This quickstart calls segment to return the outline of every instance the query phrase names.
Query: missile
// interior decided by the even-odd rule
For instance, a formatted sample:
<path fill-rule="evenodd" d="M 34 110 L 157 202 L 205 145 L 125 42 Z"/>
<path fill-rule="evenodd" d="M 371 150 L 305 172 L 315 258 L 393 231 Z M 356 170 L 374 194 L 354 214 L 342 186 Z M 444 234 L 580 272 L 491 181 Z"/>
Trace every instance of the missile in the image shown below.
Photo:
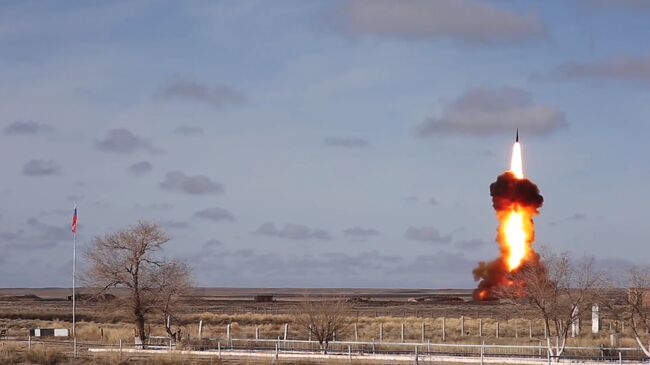
<path fill-rule="evenodd" d="M 518 127 L 516 130 L 516 138 L 515 142 L 518 142 L 519 140 L 518 131 Z"/>

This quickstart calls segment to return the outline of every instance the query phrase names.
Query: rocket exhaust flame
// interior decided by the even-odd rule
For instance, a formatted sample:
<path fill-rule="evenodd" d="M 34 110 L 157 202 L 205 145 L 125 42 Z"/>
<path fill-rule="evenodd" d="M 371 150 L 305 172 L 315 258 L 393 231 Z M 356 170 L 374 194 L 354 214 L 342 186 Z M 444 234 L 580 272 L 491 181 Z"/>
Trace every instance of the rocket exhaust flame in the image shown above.
<path fill-rule="evenodd" d="M 514 174 L 517 179 L 521 179 L 524 178 L 521 151 L 521 147 L 519 142 L 515 142 L 513 146 L 510 171 Z"/>
<path fill-rule="evenodd" d="M 506 260 L 508 271 L 512 271 L 519 267 L 524 259 L 527 253 L 526 247 L 528 239 L 528 229 L 526 229 L 524 222 L 524 214 L 515 206 L 507 215 L 503 224 L 505 242 L 508 246 L 509 250 Z M 520 180 L 524 178 L 520 143 L 516 141 L 513 146 L 510 171 L 514 175 L 516 179 Z"/>
<path fill-rule="evenodd" d="M 538 209 L 543 205 L 543 199 L 536 185 L 524 177 L 520 144 L 517 136 L 513 149 L 510 169 L 499 176 L 495 182 L 489 186 L 494 208 L 499 222 L 496 239 L 500 247 L 500 257 L 490 262 L 481 262 L 473 271 L 475 280 L 480 281 L 473 295 L 475 300 L 484 300 L 492 298 L 493 290 L 500 285 L 508 285 L 512 284 L 508 278 L 509 273 L 517 271 L 523 266 L 529 264 L 539 264 L 539 256 L 532 247 L 534 239 L 534 227 L 533 216 L 539 214 Z"/>

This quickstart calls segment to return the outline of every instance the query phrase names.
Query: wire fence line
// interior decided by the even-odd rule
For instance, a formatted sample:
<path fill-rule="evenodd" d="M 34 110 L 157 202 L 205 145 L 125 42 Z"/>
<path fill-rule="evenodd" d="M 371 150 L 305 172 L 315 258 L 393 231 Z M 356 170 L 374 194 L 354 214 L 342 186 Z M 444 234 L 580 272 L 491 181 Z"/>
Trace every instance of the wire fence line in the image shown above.
<path fill-rule="evenodd" d="M 470 343 L 395 342 L 358 341 L 333 341 L 329 343 L 328 354 L 353 356 L 374 355 L 446 356 L 464 358 L 512 358 L 546 360 L 551 360 L 544 344 L 530 345 Z M 309 340 L 267 339 L 209 338 L 186 340 L 177 343 L 170 339 L 161 336 L 152 338 L 152 341 L 144 345 L 145 349 L 163 353 L 181 350 L 194 353 L 202 353 L 219 356 L 223 353 L 275 353 L 276 357 L 282 354 L 322 354 L 322 349 L 318 342 Z M 16 343 L 30 349 L 34 346 L 44 346 L 48 348 L 55 348 L 65 353 L 89 356 L 90 348 L 97 351 L 130 352 L 129 356 L 136 350 L 142 349 L 143 345 L 136 345 L 132 342 L 106 343 L 95 341 L 85 341 L 36 339 L 29 337 L 27 338 L 9 338 L 0 340 L 0 343 Z M 638 348 L 628 347 L 611 348 L 591 346 L 567 346 L 562 356 L 563 359 L 579 361 L 647 363 L 649 361 Z"/>
<path fill-rule="evenodd" d="M 333 353 L 390 354 L 405 354 L 412 353 L 470 357 L 486 356 L 499 357 L 516 357 L 547 358 L 547 351 L 543 342 L 536 345 L 449 343 L 415 342 L 388 342 L 366 341 L 334 341 L 329 343 L 328 352 Z M 267 350 L 317 352 L 321 350 L 318 341 L 300 340 L 266 339 L 261 340 L 247 339 L 209 339 L 206 345 L 194 345 L 193 348 L 204 350 L 215 350 L 214 342 L 218 344 L 217 348 L 225 348 L 233 350 Z M 643 353 L 637 348 L 612 348 L 580 346 L 566 346 L 563 358 L 582 359 L 600 359 L 607 361 L 622 359 L 644 360 Z"/>

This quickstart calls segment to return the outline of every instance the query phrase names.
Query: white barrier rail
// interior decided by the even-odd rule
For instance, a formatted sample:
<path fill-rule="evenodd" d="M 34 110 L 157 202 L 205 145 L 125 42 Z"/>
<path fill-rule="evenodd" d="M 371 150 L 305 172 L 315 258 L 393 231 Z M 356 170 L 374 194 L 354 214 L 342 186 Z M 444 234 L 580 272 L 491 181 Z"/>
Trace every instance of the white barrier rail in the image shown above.
<path fill-rule="evenodd" d="M 210 338 L 185 341 L 181 344 L 170 342 L 165 346 L 153 345 L 144 350 L 132 343 L 109 344 L 89 341 L 76 343 L 77 348 L 93 353 L 107 352 L 148 353 L 174 352 L 181 354 L 213 356 L 218 355 L 241 357 L 251 356 L 266 357 L 270 356 L 315 358 L 338 358 L 343 357 L 401 361 L 418 357 L 424 360 L 455 362 L 453 359 L 461 359 L 465 362 L 481 361 L 481 363 L 507 362 L 516 359 L 516 363 L 546 363 L 553 358 L 548 356 L 544 345 L 477 344 L 459 343 L 403 342 L 351 341 L 332 341 L 329 345 L 328 354 L 323 354 L 317 341 L 281 339 L 245 339 Z M 640 349 L 631 347 L 609 348 L 590 346 L 567 346 L 561 360 L 585 363 L 622 362 L 647 363 L 649 359 L 642 355 Z M 32 338 L 22 339 L 13 338 L 0 340 L 0 342 L 12 342 L 28 344 L 30 348 L 34 344 L 57 346 L 65 348 L 74 346 L 73 340 L 36 340 Z"/>

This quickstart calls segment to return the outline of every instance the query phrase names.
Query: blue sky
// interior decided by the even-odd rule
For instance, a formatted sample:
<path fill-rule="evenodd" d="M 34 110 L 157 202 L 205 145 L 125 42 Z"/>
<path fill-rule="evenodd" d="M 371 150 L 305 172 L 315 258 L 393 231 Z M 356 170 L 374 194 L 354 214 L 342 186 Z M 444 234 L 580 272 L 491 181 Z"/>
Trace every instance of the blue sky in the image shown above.
<path fill-rule="evenodd" d="M 399 2 L 373 1 L 105 2 L 3 2 L 0 6 L 0 144 L 4 172 L 0 192 L 4 204 L 0 221 L 0 287 L 69 285 L 72 240 L 69 229 L 73 200 L 79 203 L 79 244 L 82 248 L 94 237 L 144 219 L 159 221 L 173 238 L 166 253 L 188 259 L 198 286 L 335 287 L 474 287 L 471 270 L 479 260 L 491 260 L 499 253 L 494 238 L 497 225 L 487 187 L 507 167 L 515 127 L 521 130 L 525 172 L 539 187 L 546 200 L 537 223 L 537 245 L 594 257 L 605 266 L 625 266 L 650 260 L 645 205 L 648 201 L 650 110 L 649 2 L 631 0 L 521 2 L 452 0 Z"/>

